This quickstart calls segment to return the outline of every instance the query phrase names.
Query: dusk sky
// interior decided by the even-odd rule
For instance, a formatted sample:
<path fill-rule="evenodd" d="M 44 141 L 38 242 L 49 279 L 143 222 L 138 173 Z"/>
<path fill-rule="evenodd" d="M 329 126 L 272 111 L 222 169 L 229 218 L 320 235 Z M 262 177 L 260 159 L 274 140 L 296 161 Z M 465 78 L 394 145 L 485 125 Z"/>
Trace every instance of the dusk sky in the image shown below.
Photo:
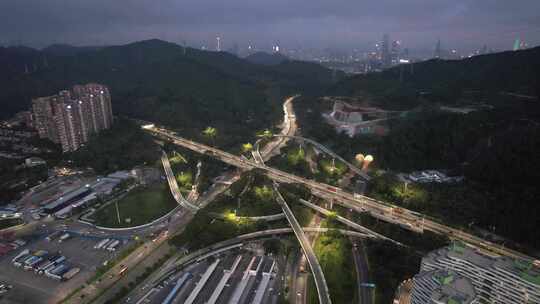
<path fill-rule="evenodd" d="M 0 5 L 0 44 L 17 42 L 34 47 L 42 47 L 52 43 L 65 43 L 80 45 L 118 44 L 152 38 L 158 38 L 175 42 L 185 41 L 196 48 L 206 44 L 209 48 L 215 48 L 215 36 L 221 36 L 225 49 L 236 42 L 241 46 L 249 44 L 262 47 L 277 43 L 286 48 L 300 47 L 325 48 L 369 48 L 387 32 L 394 39 L 403 41 L 405 47 L 413 49 L 432 48 L 439 37 L 443 41 L 443 47 L 463 49 L 478 48 L 485 44 L 494 49 L 509 49 L 517 37 L 532 45 L 540 45 L 540 0 L 534 0 L 339 0 L 117 0 L 1 0 Z"/>

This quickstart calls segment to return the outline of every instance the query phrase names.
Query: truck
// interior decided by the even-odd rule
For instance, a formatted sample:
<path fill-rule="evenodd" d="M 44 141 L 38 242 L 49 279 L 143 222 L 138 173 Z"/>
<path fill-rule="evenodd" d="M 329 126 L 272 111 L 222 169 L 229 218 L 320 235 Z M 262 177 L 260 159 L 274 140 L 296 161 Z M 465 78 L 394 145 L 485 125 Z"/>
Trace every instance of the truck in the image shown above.
<path fill-rule="evenodd" d="M 34 272 L 38 273 L 39 269 L 44 269 L 50 262 L 50 260 L 46 259 L 41 260 L 38 264 L 37 264 L 32 268 L 34 268 Z"/>
<path fill-rule="evenodd" d="M 60 280 L 62 279 L 62 275 L 70 269 L 67 268 L 69 268 L 66 264 L 62 264 L 49 271 L 45 271 L 45 276 L 46 276 L 53 279 Z"/>
<path fill-rule="evenodd" d="M 18 246 L 22 246 L 26 245 L 26 241 L 25 241 L 21 239 L 17 239 L 12 242 L 18 245 Z"/>
<path fill-rule="evenodd" d="M 360 283 L 361 288 L 362 287 L 369 288 L 374 288 L 377 286 L 373 283 Z"/>
<path fill-rule="evenodd" d="M 66 257 L 64 256 L 60 256 L 53 261 L 53 262 L 58 265 L 59 264 L 63 263 L 66 259 Z"/>
<path fill-rule="evenodd" d="M 63 280 L 68 280 L 70 279 L 80 272 L 80 268 L 75 267 L 66 272 L 62 277 Z"/>
<path fill-rule="evenodd" d="M 123 276 L 127 270 L 128 268 L 127 266 L 121 265 L 122 268 L 121 269 L 118 274 L 118 276 Z"/>
<path fill-rule="evenodd" d="M 65 233 L 59 238 L 58 242 L 61 243 L 64 241 L 65 241 L 70 238 L 71 235 L 69 233 Z"/>
<path fill-rule="evenodd" d="M 107 248 L 108 251 L 112 251 L 111 252 L 116 250 L 116 248 L 120 242 L 119 240 L 116 240 L 110 244 Z"/>
<path fill-rule="evenodd" d="M 392 210 L 393 212 L 401 215 L 404 214 L 404 210 L 402 208 L 398 207 L 394 207 Z"/>
<path fill-rule="evenodd" d="M 100 249 L 111 240 L 108 238 L 106 239 L 105 239 L 101 241 L 94 246 L 94 249 Z"/>
<path fill-rule="evenodd" d="M 27 255 L 22 256 L 18 259 L 13 262 L 13 265 L 16 267 L 21 267 L 23 265 L 24 261 L 30 257 L 31 256 L 27 254 Z"/>
<path fill-rule="evenodd" d="M 18 249 L 18 248 L 23 246 L 27 244 L 26 243 L 24 240 L 18 239 L 14 241 L 10 243 L 9 242 L 9 247 L 10 246 L 14 249 Z"/>
<path fill-rule="evenodd" d="M 47 273 L 51 271 L 57 267 L 58 267 L 58 264 L 53 263 L 41 271 L 38 271 L 39 276 L 40 275 L 44 275 L 42 274 Z"/>
<path fill-rule="evenodd" d="M 49 278 L 60 281 L 63 278 L 59 275 L 58 275 L 50 273 L 46 273 L 45 275 Z"/>
<path fill-rule="evenodd" d="M 35 273 L 39 274 L 39 275 L 43 274 L 45 270 L 50 269 L 50 267 L 56 265 L 51 260 L 47 260 L 45 264 L 39 266 L 39 267 L 35 269 Z"/>
<path fill-rule="evenodd" d="M 36 273 L 40 275 L 42 275 L 46 270 L 50 270 L 52 269 L 65 260 L 65 257 L 56 255 L 57 256 L 50 257 L 45 264 L 38 266 L 35 270 Z"/>
<path fill-rule="evenodd" d="M 32 263 L 38 259 L 40 257 L 33 256 L 35 255 L 30 255 L 29 258 L 25 259 L 23 263 L 24 265 L 28 265 Z"/>
<path fill-rule="evenodd" d="M 60 236 L 61 232 L 62 231 L 56 231 L 52 233 L 46 237 L 46 240 L 49 241 L 49 242 L 54 240 Z"/>
<path fill-rule="evenodd" d="M 29 262 L 28 261 L 24 267 L 24 270 L 31 270 L 39 263 L 44 259 L 41 257 L 35 257 L 35 259 L 34 259 Z"/>
<path fill-rule="evenodd" d="M 30 254 L 24 256 L 20 258 L 12 264 L 16 267 L 20 267 L 26 264 L 26 262 L 33 258 L 34 258 L 34 256 Z"/>
<path fill-rule="evenodd" d="M 14 263 L 20 259 L 24 258 L 23 257 L 28 255 L 30 251 L 28 250 L 30 249 L 27 249 L 23 250 L 12 259 L 12 263 Z"/>
<path fill-rule="evenodd" d="M 62 274 L 68 271 L 69 270 L 69 266 L 67 264 L 63 263 L 64 264 L 59 264 L 56 268 L 51 271 L 50 273 L 55 274 Z"/>

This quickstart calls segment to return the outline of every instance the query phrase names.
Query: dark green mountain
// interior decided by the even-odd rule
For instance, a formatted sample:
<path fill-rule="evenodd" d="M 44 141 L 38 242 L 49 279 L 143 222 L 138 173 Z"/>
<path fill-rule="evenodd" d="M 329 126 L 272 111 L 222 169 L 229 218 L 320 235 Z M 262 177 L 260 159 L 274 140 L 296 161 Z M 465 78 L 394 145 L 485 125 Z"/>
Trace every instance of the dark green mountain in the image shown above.
<path fill-rule="evenodd" d="M 0 48 L 0 118 L 8 117 L 17 111 L 27 109 L 33 97 L 49 95 L 77 83 L 96 82 L 108 85 L 111 89 L 115 114 L 155 121 L 183 130 L 186 135 L 200 133 L 201 129 L 209 125 L 217 127 L 223 135 L 230 134 L 229 142 L 240 140 L 247 133 L 271 126 L 281 115 L 279 108 L 283 95 L 301 92 L 320 91 L 329 86 L 334 78 L 330 70 L 311 63 L 289 62 L 270 67 L 256 65 L 224 52 L 207 52 L 189 48 L 185 49 L 175 44 L 157 40 L 149 40 L 120 46 L 105 47 L 101 49 L 54 47 L 44 51 L 29 49 Z"/>
<path fill-rule="evenodd" d="M 470 95 L 471 92 L 492 93 L 508 92 L 527 95 L 538 96 L 540 91 L 540 47 L 525 50 L 478 56 L 462 60 L 433 60 L 395 67 L 382 72 L 356 76 L 346 79 L 339 83 L 330 90 L 330 94 L 339 95 L 368 95 L 389 106 L 396 107 L 413 105 L 418 102 L 418 97 L 422 96 L 426 100 L 450 104 L 458 102 L 462 97 Z"/>
<path fill-rule="evenodd" d="M 104 47 L 94 46 L 83 46 L 81 47 L 77 46 L 73 46 L 65 44 L 54 44 L 42 49 L 42 52 L 52 55 L 63 56 L 70 56 L 75 55 L 81 53 L 92 51 L 95 51 L 103 48 Z"/>
<path fill-rule="evenodd" d="M 495 232 L 534 250 L 539 250 L 540 224 L 538 220 L 540 189 L 537 184 L 540 177 L 540 107 L 539 95 L 540 48 L 481 56 L 458 61 L 432 60 L 393 68 L 382 72 L 356 76 L 341 81 L 329 90 L 329 95 L 362 96 L 388 108 L 408 109 L 422 105 L 405 117 L 388 121 L 390 131 L 387 136 L 359 136 L 352 138 L 342 134 L 337 135 L 332 127 L 320 123 L 321 115 L 330 105 L 319 100 L 306 98 L 295 103 L 296 112 L 303 134 L 326 144 L 338 153 L 351 159 L 359 152 L 375 155 L 375 165 L 388 171 L 401 172 L 429 169 L 447 169 L 451 173 L 464 176 L 464 182 L 453 185 L 437 185 L 415 186 L 421 195 L 415 198 L 395 194 L 404 183 L 396 181 L 375 182 L 368 187 L 369 195 L 390 200 L 407 207 L 465 227 L 471 223 L 486 230 Z M 468 105 L 474 103 L 486 103 L 467 115 L 441 111 L 437 105 Z"/>
<path fill-rule="evenodd" d="M 255 53 L 250 55 L 244 58 L 248 61 L 255 64 L 266 65 L 276 65 L 284 62 L 285 61 L 289 60 L 287 57 L 278 53 L 273 54 L 269 54 L 264 52 L 257 52 Z"/>

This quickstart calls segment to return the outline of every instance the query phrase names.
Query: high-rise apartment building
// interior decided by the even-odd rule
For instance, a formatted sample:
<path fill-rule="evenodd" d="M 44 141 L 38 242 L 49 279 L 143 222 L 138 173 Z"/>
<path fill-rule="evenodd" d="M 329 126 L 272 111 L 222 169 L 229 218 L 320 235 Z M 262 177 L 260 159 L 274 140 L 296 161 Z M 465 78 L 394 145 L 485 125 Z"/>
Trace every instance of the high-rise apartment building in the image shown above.
<path fill-rule="evenodd" d="M 108 128 L 112 125 L 112 111 L 110 94 L 107 87 L 99 84 L 75 85 L 71 91 L 61 91 L 56 95 L 37 98 L 32 101 L 32 110 L 34 118 L 34 124 L 41 138 L 47 138 L 56 143 L 61 143 L 63 152 L 73 151 L 77 150 L 81 145 L 88 141 L 91 135 Z"/>
<path fill-rule="evenodd" d="M 59 142 L 58 137 L 56 125 L 54 118 L 54 113 L 53 106 L 52 97 L 40 97 L 32 100 L 32 114 L 34 122 L 33 124 L 38 133 L 40 138 L 47 138 L 54 142 Z"/>
<path fill-rule="evenodd" d="M 479 303 L 504 304 L 525 304 L 540 303 L 540 267 L 531 262 L 522 260 L 516 260 L 506 257 L 488 255 L 474 248 L 459 242 L 455 242 L 449 246 L 431 252 L 422 259 L 420 275 L 416 276 L 413 288 L 413 299 L 416 293 L 426 285 L 421 282 L 423 274 L 427 274 L 431 272 L 445 270 L 454 272 L 470 281 L 474 288 L 476 295 L 475 300 Z M 420 301 L 413 303 L 426 303 Z"/>
<path fill-rule="evenodd" d="M 391 66 L 391 59 L 389 35 L 384 33 L 383 38 L 383 39 L 381 43 L 381 60 L 382 66 L 383 68 L 387 68 Z"/>
<path fill-rule="evenodd" d="M 400 63 L 401 49 L 401 42 L 397 40 L 392 42 L 391 55 L 391 63 L 392 65 L 396 65 Z"/>

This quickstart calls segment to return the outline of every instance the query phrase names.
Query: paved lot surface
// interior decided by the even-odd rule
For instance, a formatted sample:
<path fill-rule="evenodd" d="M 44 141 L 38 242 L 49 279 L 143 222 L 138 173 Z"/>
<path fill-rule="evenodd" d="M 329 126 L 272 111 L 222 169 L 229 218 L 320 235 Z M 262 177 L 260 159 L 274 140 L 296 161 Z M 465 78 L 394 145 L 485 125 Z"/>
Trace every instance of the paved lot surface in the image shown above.
<path fill-rule="evenodd" d="M 13 285 L 13 288 L 0 299 L 0 303 L 55 303 L 58 298 L 68 293 L 73 289 L 82 285 L 86 280 L 92 276 L 97 266 L 101 265 L 104 261 L 109 260 L 114 258 L 118 252 L 111 252 L 104 250 L 98 250 L 92 249 L 99 239 L 80 237 L 73 237 L 61 243 L 57 241 L 46 241 L 43 234 L 39 239 L 29 242 L 29 244 L 5 256 L 0 259 L 0 281 Z M 11 259 L 22 250 L 28 248 L 32 252 L 38 250 L 44 250 L 48 251 L 50 255 L 55 254 L 60 254 L 66 256 L 68 265 L 81 268 L 81 272 L 70 280 L 65 282 L 59 282 L 41 275 L 37 275 L 32 271 L 25 271 L 21 268 L 17 268 L 12 265 Z"/>

